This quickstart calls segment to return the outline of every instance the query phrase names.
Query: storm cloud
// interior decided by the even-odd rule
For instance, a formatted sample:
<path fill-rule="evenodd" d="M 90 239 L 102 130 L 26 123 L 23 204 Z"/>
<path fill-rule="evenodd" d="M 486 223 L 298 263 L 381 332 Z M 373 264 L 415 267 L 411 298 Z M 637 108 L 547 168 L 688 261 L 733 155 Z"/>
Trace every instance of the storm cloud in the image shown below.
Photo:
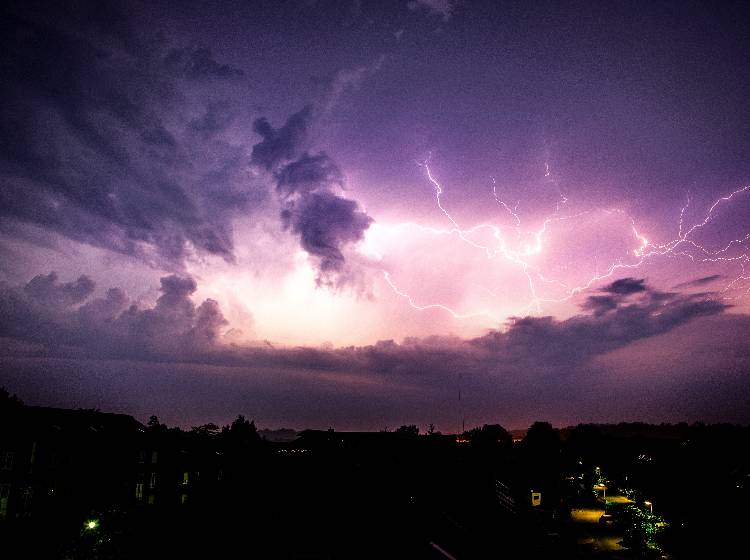
<path fill-rule="evenodd" d="M 0 336 L 42 346 L 52 355 L 70 355 L 98 357 L 123 357 L 140 360 L 176 360 L 183 356 L 195 356 L 213 348 L 227 323 L 215 301 L 208 299 L 196 307 L 191 298 L 197 287 L 195 279 L 176 275 L 161 278 L 160 295 L 154 307 L 141 309 L 119 288 L 109 288 L 103 297 L 91 298 L 95 288 L 94 282 L 85 275 L 72 282 L 60 283 L 55 272 L 37 276 L 23 286 L 3 286 L 0 290 Z"/>
<path fill-rule="evenodd" d="M 600 291 L 618 295 L 625 295 L 643 292 L 647 290 L 644 279 L 624 278 L 615 281 L 604 287 Z"/>
<path fill-rule="evenodd" d="M 306 138 L 312 115 L 312 106 L 307 106 L 290 116 L 282 127 L 274 129 L 265 117 L 257 118 L 254 123 L 254 131 L 261 136 L 262 140 L 254 145 L 252 151 L 252 162 L 270 171 L 274 169 L 283 161 L 292 159 Z"/>
<path fill-rule="evenodd" d="M 121 375 L 140 391 L 144 391 L 143 403 L 152 402 L 147 393 L 168 388 L 161 401 L 196 402 L 195 406 L 225 415 L 227 401 L 261 411 L 269 421 L 281 414 L 284 418 L 315 422 L 328 418 L 332 422 L 348 422 L 341 412 L 357 402 L 359 427 L 389 417 L 449 421 L 450 416 L 434 408 L 454 398 L 453 390 L 459 382 L 477 409 L 472 413 L 491 421 L 500 411 L 521 419 L 545 406 L 569 418 L 583 410 L 596 410 L 599 395 L 626 389 L 635 395 L 633 404 L 652 390 L 610 377 L 600 364 L 621 351 L 632 353 L 633 345 L 650 344 L 688 327 L 693 321 L 717 320 L 728 307 L 709 295 L 663 294 L 647 286 L 634 297 L 622 294 L 609 312 L 596 314 L 581 313 L 563 321 L 548 317 L 529 317 L 512 320 L 506 327 L 472 339 L 447 336 L 385 340 L 369 345 L 334 348 L 228 344 L 223 334 L 229 328 L 217 303 L 209 299 L 197 304 L 192 301 L 196 288 L 195 279 L 171 274 L 160 279 L 160 297 L 151 308 L 133 304 L 121 289 L 111 288 L 101 297 L 91 297 L 92 282 L 84 277 L 63 283 L 53 274 L 36 277 L 22 286 L 5 286 L 0 289 L 0 341 L 4 354 L 3 383 L 13 382 L 15 391 L 23 394 L 24 377 L 53 376 L 47 382 L 52 388 L 58 384 L 58 368 L 36 370 L 33 364 L 62 363 L 64 372 L 77 362 L 82 373 L 96 370 L 91 360 L 105 370 L 121 371 L 124 363 L 132 364 Z M 82 386 L 115 385 L 120 382 L 108 375 L 78 373 Z M 728 332 L 746 322 L 746 317 L 726 315 L 717 332 Z M 668 395 L 676 374 L 666 362 L 659 381 Z M 676 410 L 691 410 L 672 398 L 670 405 Z M 210 381 L 198 372 L 213 371 Z M 198 393 L 191 392 L 195 384 L 204 388 Z M 711 390 L 718 390 L 712 373 Z M 194 421 L 194 412 L 181 411 Z M 558 399 L 562 390 L 571 398 Z"/>
<path fill-rule="evenodd" d="M 682 289 L 687 288 L 702 287 L 716 282 L 725 278 L 723 275 L 717 274 L 707 276 L 698 278 L 685 282 L 680 283 L 674 286 L 674 289 Z"/>
<path fill-rule="evenodd" d="M 265 118 L 256 119 L 254 129 L 263 139 L 253 147 L 252 160 L 254 164 L 273 173 L 277 193 L 282 205 L 281 217 L 284 227 L 299 237 L 300 244 L 307 253 L 316 258 L 318 273 L 316 281 L 320 285 L 336 288 L 344 286 L 350 278 L 344 253 L 344 248 L 362 240 L 373 219 L 361 210 L 357 202 L 337 194 L 345 185 L 344 176 L 336 162 L 323 152 L 314 155 L 302 150 L 312 118 L 312 107 L 308 106 L 289 117 L 285 124 L 275 130 Z"/>
<path fill-rule="evenodd" d="M 220 83 L 243 76 L 240 70 L 216 61 L 208 48 L 173 46 L 162 36 L 152 36 L 131 27 L 127 6 L 109 2 L 43 7 L 32 2 L 9 5 L 0 25 L 0 49 L 4 53 L 0 73 L 4 91 L 0 114 L 0 181 L 0 226 L 4 232 L 23 237 L 29 224 L 77 241 L 175 268 L 192 253 L 210 254 L 233 260 L 232 218 L 240 213 L 247 214 L 265 194 L 245 179 L 241 148 L 217 137 L 233 118 L 230 108 L 223 100 L 183 95 L 188 82 Z"/>
<path fill-rule="evenodd" d="M 505 358 L 521 362 L 539 360 L 569 366 L 588 362 L 595 356 L 607 353 L 637 341 L 663 334 L 699 317 L 719 314 L 731 307 L 708 294 L 684 295 L 667 293 L 649 288 L 642 279 L 625 278 L 613 282 L 600 290 L 613 295 L 588 297 L 581 306 L 583 310 L 594 311 L 592 315 L 582 314 L 561 321 L 550 317 L 527 317 L 514 319 L 506 332 L 494 332 L 475 340 L 476 344 L 500 354 Z M 638 294 L 637 299 L 627 298 L 633 294 Z"/>
<path fill-rule="evenodd" d="M 0 219 L 0 231 L 10 237 L 54 246 L 56 235 L 137 258 L 162 269 L 183 271 L 186 260 L 212 254 L 232 263 L 235 259 L 234 221 L 249 219 L 275 189 L 282 207 L 282 226 L 298 237 L 302 247 L 318 262 L 319 284 L 340 285 L 347 276 L 343 248 L 361 239 L 371 220 L 354 202 L 340 194 L 346 182 L 338 165 L 325 153 L 311 154 L 304 150 L 313 121 L 314 107 L 310 104 L 288 118 L 285 124 L 275 129 L 266 118 L 256 118 L 252 129 L 261 138 L 253 145 L 249 135 L 229 133 L 241 110 L 236 97 L 222 87 L 250 77 L 240 69 L 216 59 L 209 48 L 199 45 L 180 45 L 163 33 L 152 34 L 131 23 L 126 4 L 94 3 L 48 9 L 29 3 L 12 5 L 0 28 L 0 47 L 5 55 L 0 74 L 5 89 L 0 114 Z M 249 172 L 249 164 L 267 173 L 261 178 Z"/>
<path fill-rule="evenodd" d="M 421 376 L 457 370 L 491 372 L 501 365 L 512 365 L 522 371 L 533 371 L 536 366 L 566 370 L 589 362 L 594 358 L 642 340 L 666 333 L 699 317 L 722 314 L 729 306 L 707 295 L 665 294 L 646 287 L 636 301 L 621 297 L 607 313 L 581 314 L 562 320 L 546 317 L 528 317 L 512 319 L 505 329 L 492 331 L 473 339 L 449 337 L 407 338 L 400 344 L 393 341 L 383 341 L 367 346 L 324 349 L 310 347 L 274 348 L 267 345 L 238 346 L 221 342 L 227 323 L 217 303 L 209 299 L 196 306 L 191 299 L 197 288 L 194 278 L 173 275 L 161 278 L 160 295 L 153 308 L 139 308 L 118 288 L 110 288 L 103 297 L 86 300 L 95 288 L 93 282 L 85 276 L 69 283 L 60 283 L 54 273 L 33 278 L 24 286 L 4 287 L 0 293 L 0 336 L 18 338 L 27 343 L 47 345 L 51 348 L 78 347 L 87 354 L 131 359 L 196 361 L 221 365 L 262 365 L 351 372 L 373 372 L 390 376 Z"/>

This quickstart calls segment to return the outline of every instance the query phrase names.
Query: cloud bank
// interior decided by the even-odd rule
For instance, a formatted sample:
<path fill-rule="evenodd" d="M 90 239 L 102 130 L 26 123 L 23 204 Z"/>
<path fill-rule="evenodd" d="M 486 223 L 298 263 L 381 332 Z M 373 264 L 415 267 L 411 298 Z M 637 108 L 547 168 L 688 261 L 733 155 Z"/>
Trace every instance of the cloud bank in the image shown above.
<path fill-rule="evenodd" d="M 222 330 L 227 324 L 216 301 L 208 299 L 197 306 L 190 300 L 198 285 L 193 278 L 174 275 L 161 278 L 160 296 L 153 308 L 139 309 L 120 288 L 109 288 L 103 297 L 91 298 L 95 288 L 94 282 L 85 275 L 72 282 L 60 283 L 55 272 L 35 277 L 25 285 L 0 289 L 0 336 L 39 346 L 40 350 L 50 356 L 111 357 L 160 361 L 201 359 L 201 354 L 215 348 Z"/>
<path fill-rule="evenodd" d="M 452 401 L 458 386 L 473 401 L 473 417 L 491 419 L 505 413 L 519 419 L 542 409 L 569 418 L 579 413 L 590 419 L 602 402 L 597 395 L 631 391 L 631 407 L 650 400 L 648 391 L 664 386 L 688 399 L 689 406 L 672 399 L 661 412 L 702 410 L 696 394 L 683 395 L 697 380 L 685 385 L 669 360 L 663 362 L 663 372 L 651 381 L 652 387 L 636 386 L 627 379 L 613 379 L 601 365 L 624 356 L 659 356 L 664 348 L 640 354 L 634 348 L 684 333 L 695 321 L 717 320 L 729 308 L 710 294 L 661 293 L 636 278 L 613 282 L 600 291 L 611 299 L 605 307 L 598 304 L 599 293 L 582 302 L 582 313 L 562 321 L 547 316 L 512 319 L 506 327 L 469 340 L 448 336 L 379 341 L 372 345 L 335 348 L 230 344 L 229 327 L 217 303 L 209 299 L 199 303 L 191 301 L 197 285 L 192 278 L 172 274 L 161 279 L 160 296 L 153 307 L 140 308 L 119 288 L 110 288 L 102 297 L 92 297 L 96 287 L 86 276 L 62 283 L 54 273 L 37 276 L 24 285 L 0 288 L 0 335 L 4 359 L 0 383 L 13 384 L 13 390 L 23 394 L 24 382 L 33 394 L 34 379 L 50 374 L 49 387 L 61 382 L 50 360 L 92 372 L 98 362 L 104 372 L 128 362 L 133 370 L 145 372 L 131 380 L 138 388 L 158 387 L 166 382 L 164 367 L 186 379 L 187 386 L 203 384 L 213 396 L 209 409 L 226 413 L 226 400 L 252 403 L 273 419 L 272 403 L 276 401 L 290 418 L 347 422 L 341 410 L 353 412 L 348 421 L 370 426 L 387 418 L 437 419 L 447 422 L 452 413 L 436 411 Z M 120 383 L 104 373 L 78 380 L 89 389 L 72 389 L 75 398 L 82 398 L 95 387 Z M 172 392 L 159 395 L 164 408 L 181 408 Z M 204 397 L 180 387 L 172 390 L 184 402 Z M 747 322 L 744 316 L 725 316 L 723 324 Z M 702 357 L 689 359 L 689 368 L 699 367 Z M 712 392 L 725 385 L 713 383 Z M 732 383 L 744 383 L 735 374 Z M 354 414 L 352 398 L 360 408 Z M 722 361 L 711 358 L 712 368 Z M 246 402 L 234 394 L 241 390 Z M 136 406 L 155 401 L 150 397 Z M 560 400 L 561 391 L 570 397 Z"/>
<path fill-rule="evenodd" d="M 227 323 L 217 303 L 209 298 L 196 306 L 191 297 L 198 286 L 193 278 L 174 275 L 161 278 L 160 296 L 153 308 L 139 309 L 120 288 L 110 288 L 104 297 L 91 298 L 95 283 L 84 275 L 72 282 L 60 283 L 55 272 L 35 277 L 23 286 L 3 287 L 0 293 L 0 336 L 43 345 L 53 354 L 60 349 L 78 348 L 85 355 L 123 359 L 195 361 L 225 365 L 260 364 L 351 372 L 356 371 L 396 375 L 419 375 L 438 370 L 493 371 L 497 366 L 511 364 L 530 371 L 537 366 L 564 370 L 586 364 L 596 357 L 624 347 L 634 342 L 666 333 L 697 318 L 721 314 L 730 307 L 708 294 L 689 294 L 667 293 L 651 289 L 642 280 L 630 279 L 618 280 L 601 289 L 609 296 L 589 296 L 581 307 L 586 312 L 564 320 L 545 317 L 512 318 L 505 330 L 493 330 L 478 338 L 464 339 L 452 337 L 408 338 L 401 344 L 388 340 L 367 346 L 332 349 L 240 346 L 222 343 L 222 329 L 227 328 Z M 607 297 L 607 305 L 601 305 L 601 297 Z"/>

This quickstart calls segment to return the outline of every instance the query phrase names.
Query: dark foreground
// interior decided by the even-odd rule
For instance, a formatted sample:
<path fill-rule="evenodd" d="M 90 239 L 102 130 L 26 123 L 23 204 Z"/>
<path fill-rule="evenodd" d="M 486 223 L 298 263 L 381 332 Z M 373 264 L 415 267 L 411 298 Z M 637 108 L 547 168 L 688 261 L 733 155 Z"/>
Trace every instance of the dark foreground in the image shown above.
<path fill-rule="evenodd" d="M 547 423 L 535 423 L 516 444 L 501 426 L 485 426 L 460 436 L 418 435 L 415 427 L 376 433 L 303 432 L 287 443 L 263 441 L 252 424 L 241 417 L 222 430 L 209 424 L 187 432 L 162 426 L 155 418 L 145 427 L 128 416 L 23 406 L 5 398 L 0 435 L 0 525 L 3 558 L 227 558 L 316 559 L 396 558 L 428 559 L 521 558 L 695 558 L 745 554 L 742 530 L 747 528 L 749 429 L 730 426 L 651 426 L 634 424 L 554 430 Z"/>

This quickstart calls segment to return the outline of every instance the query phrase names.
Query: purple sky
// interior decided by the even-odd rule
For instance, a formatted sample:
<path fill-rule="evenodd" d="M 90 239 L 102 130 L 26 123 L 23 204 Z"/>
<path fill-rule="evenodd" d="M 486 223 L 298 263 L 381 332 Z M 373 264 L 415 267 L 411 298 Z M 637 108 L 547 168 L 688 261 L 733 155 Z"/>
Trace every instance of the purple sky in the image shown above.
<path fill-rule="evenodd" d="M 493 421 L 514 429 L 542 419 L 561 425 L 590 421 L 749 421 L 750 305 L 750 74 L 746 3 L 476 2 L 443 0 L 308 2 L 79 2 L 68 9 L 30 1 L 11 3 L 0 17 L 0 383 L 31 404 L 95 407 L 186 426 L 246 415 L 265 427 L 372 429 L 433 422 L 444 431 Z"/>

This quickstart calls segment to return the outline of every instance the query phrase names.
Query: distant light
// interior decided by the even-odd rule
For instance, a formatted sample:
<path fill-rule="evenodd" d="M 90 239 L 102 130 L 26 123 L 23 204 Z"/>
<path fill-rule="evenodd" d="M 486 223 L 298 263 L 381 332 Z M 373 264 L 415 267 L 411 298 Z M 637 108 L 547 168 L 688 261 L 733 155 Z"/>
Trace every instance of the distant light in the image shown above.
<path fill-rule="evenodd" d="M 98 525 L 98 522 L 95 520 L 91 520 L 86 522 L 86 528 L 90 530 L 91 530 L 95 529 Z"/>

